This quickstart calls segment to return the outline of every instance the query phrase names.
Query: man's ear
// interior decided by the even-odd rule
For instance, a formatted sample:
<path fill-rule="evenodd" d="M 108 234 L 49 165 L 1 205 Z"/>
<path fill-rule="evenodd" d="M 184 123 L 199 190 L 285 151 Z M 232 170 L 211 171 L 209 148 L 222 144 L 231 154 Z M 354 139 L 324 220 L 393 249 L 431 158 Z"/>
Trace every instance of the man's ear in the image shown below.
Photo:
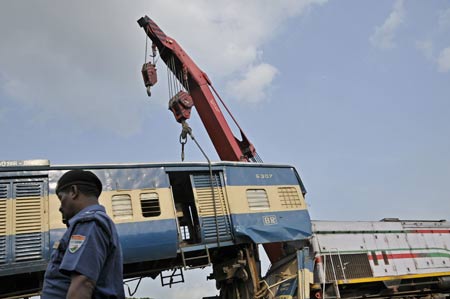
<path fill-rule="evenodd" d="M 73 185 L 71 186 L 69 192 L 70 190 L 71 196 L 72 198 L 76 198 L 79 194 L 79 190 L 77 185 Z"/>

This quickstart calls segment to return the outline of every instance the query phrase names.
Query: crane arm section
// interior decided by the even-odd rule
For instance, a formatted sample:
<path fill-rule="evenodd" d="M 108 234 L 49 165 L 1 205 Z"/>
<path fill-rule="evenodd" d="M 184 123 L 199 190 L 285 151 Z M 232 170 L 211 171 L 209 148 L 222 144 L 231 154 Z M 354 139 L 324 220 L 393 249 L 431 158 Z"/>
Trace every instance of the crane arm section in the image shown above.
<path fill-rule="evenodd" d="M 240 128 L 241 140 L 234 136 L 211 90 L 212 86 L 211 82 L 208 77 L 194 62 L 189 56 L 175 40 L 164 33 L 155 22 L 146 16 L 138 20 L 138 24 L 144 29 L 146 33 L 158 50 L 161 58 L 190 95 L 202 122 L 207 131 L 212 142 L 221 160 L 228 161 L 251 161 L 255 159 L 256 152 L 254 148 Z"/>

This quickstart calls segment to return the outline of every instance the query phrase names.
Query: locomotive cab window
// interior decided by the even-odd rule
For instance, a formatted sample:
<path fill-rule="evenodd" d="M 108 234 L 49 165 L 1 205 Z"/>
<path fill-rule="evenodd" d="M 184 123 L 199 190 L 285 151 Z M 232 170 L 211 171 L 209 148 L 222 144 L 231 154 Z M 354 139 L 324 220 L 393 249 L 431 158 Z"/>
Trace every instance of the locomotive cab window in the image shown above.
<path fill-rule="evenodd" d="M 247 197 L 248 203 L 250 210 L 261 210 L 268 209 L 270 208 L 269 201 L 267 193 L 265 189 L 247 189 L 246 193 Z"/>
<path fill-rule="evenodd" d="M 157 193 L 156 192 L 153 192 L 149 193 L 141 193 L 140 196 L 140 200 L 142 212 L 142 216 L 145 217 L 156 217 L 160 215 L 161 211 L 159 201 L 159 197 Z"/>

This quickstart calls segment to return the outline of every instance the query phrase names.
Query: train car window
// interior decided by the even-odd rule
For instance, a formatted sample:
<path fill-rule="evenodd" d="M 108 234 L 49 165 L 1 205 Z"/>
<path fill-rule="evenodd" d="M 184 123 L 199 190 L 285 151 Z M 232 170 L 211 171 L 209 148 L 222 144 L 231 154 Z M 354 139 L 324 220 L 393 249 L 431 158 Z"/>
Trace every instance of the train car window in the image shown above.
<path fill-rule="evenodd" d="M 161 211 L 159 201 L 159 197 L 157 193 L 156 192 L 153 192 L 149 193 L 141 193 L 140 196 L 140 200 L 142 212 L 142 216 L 147 217 L 155 217 L 160 215 Z"/>
<path fill-rule="evenodd" d="M 286 208 L 300 208 L 301 206 L 301 201 L 299 195 L 297 191 L 294 187 L 279 187 L 278 190 L 279 198 L 280 196 L 281 205 Z"/>
<path fill-rule="evenodd" d="M 121 220 L 132 219 L 133 215 L 131 196 L 127 194 L 119 194 L 117 195 L 113 195 L 112 198 L 112 206 L 113 218 L 116 220 Z"/>
<path fill-rule="evenodd" d="M 268 209 L 270 208 L 269 204 L 269 200 L 265 189 L 247 189 L 246 194 L 247 192 L 247 197 L 248 203 L 250 210 L 261 210 Z"/>
<path fill-rule="evenodd" d="M 375 265 L 379 265 L 378 259 L 377 255 L 375 251 L 372 251 L 371 253 L 374 264 Z"/>

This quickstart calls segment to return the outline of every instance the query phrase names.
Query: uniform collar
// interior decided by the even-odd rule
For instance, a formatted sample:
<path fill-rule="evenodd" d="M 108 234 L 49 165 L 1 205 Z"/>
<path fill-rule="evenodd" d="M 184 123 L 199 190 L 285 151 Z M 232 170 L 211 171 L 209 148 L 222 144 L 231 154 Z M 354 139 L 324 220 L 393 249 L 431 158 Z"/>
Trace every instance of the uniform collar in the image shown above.
<path fill-rule="evenodd" d="M 106 212 L 105 208 L 103 206 L 96 204 L 85 207 L 69 220 L 69 226 L 78 221 L 79 219 L 84 217 L 97 211 Z"/>

